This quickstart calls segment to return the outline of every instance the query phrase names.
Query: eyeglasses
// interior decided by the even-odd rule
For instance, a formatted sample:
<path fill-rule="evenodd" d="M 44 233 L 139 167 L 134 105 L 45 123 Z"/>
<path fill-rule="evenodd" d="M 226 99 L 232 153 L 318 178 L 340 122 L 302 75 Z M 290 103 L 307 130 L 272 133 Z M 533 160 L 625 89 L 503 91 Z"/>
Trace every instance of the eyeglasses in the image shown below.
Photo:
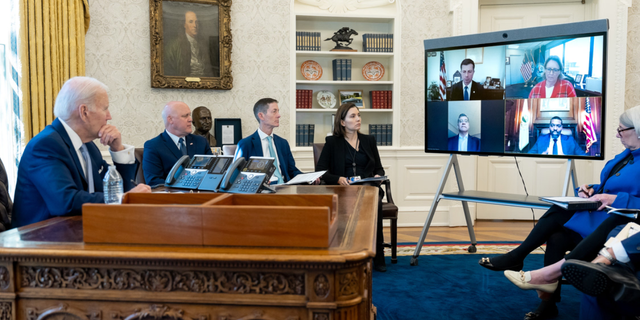
<path fill-rule="evenodd" d="M 636 128 L 632 127 L 622 129 L 619 127 L 616 129 L 618 133 L 619 134 L 623 133 L 622 132 L 634 129 Z"/>
<path fill-rule="evenodd" d="M 556 68 L 546 68 L 545 70 L 550 73 L 556 73 L 560 72 L 560 69 Z"/>

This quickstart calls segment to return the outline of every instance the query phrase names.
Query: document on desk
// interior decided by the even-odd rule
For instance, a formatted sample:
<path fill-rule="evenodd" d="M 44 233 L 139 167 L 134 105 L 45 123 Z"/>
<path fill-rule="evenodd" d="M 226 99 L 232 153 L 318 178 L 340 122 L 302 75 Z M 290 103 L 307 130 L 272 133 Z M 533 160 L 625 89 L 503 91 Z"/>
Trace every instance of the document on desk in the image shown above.
<path fill-rule="evenodd" d="M 326 172 L 326 170 L 322 171 L 320 171 L 311 173 L 301 174 L 296 175 L 294 178 L 283 184 L 286 185 L 307 184 L 312 184 L 319 178 L 323 176 Z"/>
<path fill-rule="evenodd" d="M 584 198 L 576 197 L 540 197 L 539 199 L 542 201 L 548 202 L 561 207 L 567 210 L 597 210 L 601 206 L 601 202 Z"/>

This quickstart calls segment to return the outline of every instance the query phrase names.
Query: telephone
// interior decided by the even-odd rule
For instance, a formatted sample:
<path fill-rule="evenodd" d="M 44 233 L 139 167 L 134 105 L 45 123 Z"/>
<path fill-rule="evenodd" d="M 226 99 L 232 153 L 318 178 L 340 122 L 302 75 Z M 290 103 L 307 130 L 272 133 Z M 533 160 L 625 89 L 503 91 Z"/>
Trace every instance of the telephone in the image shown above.
<path fill-rule="evenodd" d="M 225 173 L 230 165 L 233 161 L 233 156 L 218 156 L 214 163 L 211 164 L 209 169 L 204 178 L 197 189 L 201 190 L 212 191 L 217 191 L 223 178 Z"/>
<path fill-rule="evenodd" d="M 165 186 L 173 188 L 197 189 L 209 171 L 210 167 L 215 163 L 216 157 L 215 155 L 195 155 L 191 160 L 188 155 L 184 155 L 175 164 L 168 175 L 165 181 Z"/>
<path fill-rule="evenodd" d="M 274 158 L 270 157 L 251 157 L 247 162 L 244 158 L 240 157 L 228 169 L 221 183 L 219 191 L 233 193 L 257 193 L 263 189 L 267 189 L 268 182 L 275 171 Z"/>

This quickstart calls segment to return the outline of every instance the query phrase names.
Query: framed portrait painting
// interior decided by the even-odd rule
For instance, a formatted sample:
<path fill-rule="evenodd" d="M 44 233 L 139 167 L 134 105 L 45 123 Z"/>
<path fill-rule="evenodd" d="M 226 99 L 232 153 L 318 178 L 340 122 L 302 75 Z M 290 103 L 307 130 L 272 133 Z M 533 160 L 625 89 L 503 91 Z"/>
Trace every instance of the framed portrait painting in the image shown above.
<path fill-rule="evenodd" d="M 155 88 L 181 88 L 230 90 L 233 86 L 233 79 L 231 75 L 231 61 L 232 39 L 230 29 L 230 12 L 232 0 L 150 0 L 151 64 L 151 86 Z"/>

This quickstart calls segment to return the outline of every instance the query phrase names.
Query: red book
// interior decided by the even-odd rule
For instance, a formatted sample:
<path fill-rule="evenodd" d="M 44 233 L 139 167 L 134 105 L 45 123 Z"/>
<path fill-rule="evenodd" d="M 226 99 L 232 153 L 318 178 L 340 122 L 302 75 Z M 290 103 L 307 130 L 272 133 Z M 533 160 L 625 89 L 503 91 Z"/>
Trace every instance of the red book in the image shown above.
<path fill-rule="evenodd" d="M 388 107 L 386 108 L 391 109 L 392 109 L 392 91 L 390 90 L 387 92 L 388 96 Z"/>
<path fill-rule="evenodd" d="M 307 94 L 308 100 L 307 108 L 310 109 L 312 108 L 313 96 L 313 90 L 307 90 Z"/>

